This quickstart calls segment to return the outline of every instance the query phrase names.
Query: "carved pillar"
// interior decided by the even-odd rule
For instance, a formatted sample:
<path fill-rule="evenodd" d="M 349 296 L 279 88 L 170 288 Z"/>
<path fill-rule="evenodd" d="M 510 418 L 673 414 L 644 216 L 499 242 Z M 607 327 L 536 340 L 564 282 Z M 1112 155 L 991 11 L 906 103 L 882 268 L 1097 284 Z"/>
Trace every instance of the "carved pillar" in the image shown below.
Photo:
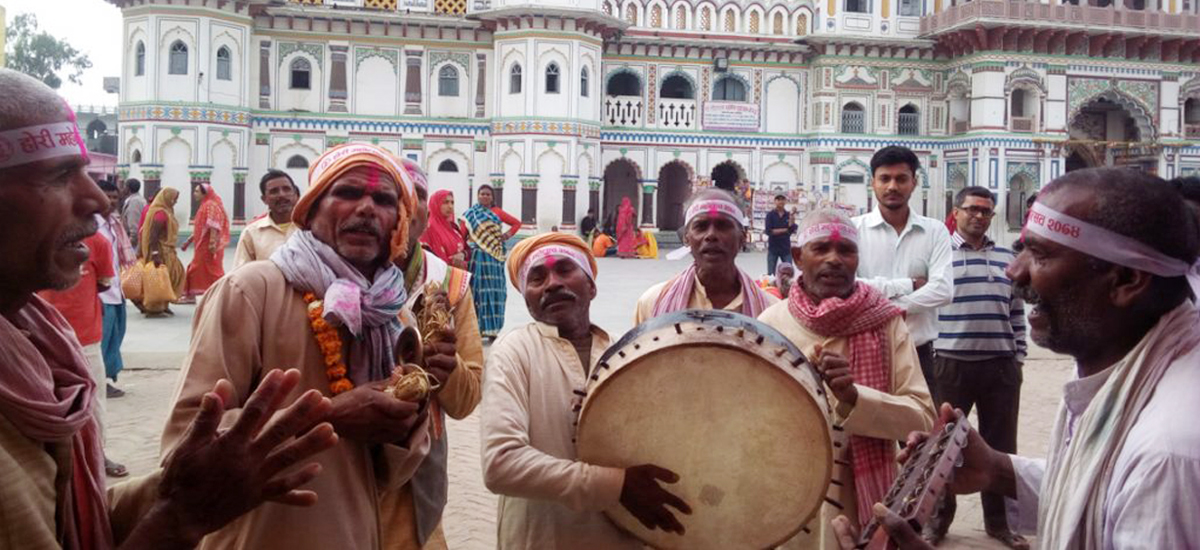
<path fill-rule="evenodd" d="M 520 179 L 521 185 L 521 214 L 520 218 L 523 226 L 531 226 L 536 227 L 537 221 L 537 194 L 538 178 L 534 177 L 525 177 Z"/>
<path fill-rule="evenodd" d="M 143 168 L 143 188 L 144 198 L 148 201 L 152 201 L 156 194 L 161 188 L 161 170 L 147 169 Z"/>
<path fill-rule="evenodd" d="M 643 184 L 642 213 L 642 217 L 641 228 L 654 228 L 654 223 L 653 215 L 654 207 L 654 194 L 657 186 L 647 184 Z"/>
<path fill-rule="evenodd" d="M 271 93 L 270 78 L 270 71 L 271 67 L 270 58 L 270 50 L 271 42 L 268 40 L 260 43 L 260 60 L 259 89 L 260 98 L 259 107 L 263 109 L 269 109 L 271 106 L 270 97 Z"/>
<path fill-rule="evenodd" d="M 236 168 L 234 174 L 233 220 L 236 223 L 244 223 L 246 218 L 245 213 L 246 202 L 245 197 L 246 186 L 247 168 Z"/>
<path fill-rule="evenodd" d="M 419 115 L 421 114 L 421 107 L 422 95 L 421 91 L 422 71 L 422 51 L 406 51 L 406 74 L 405 97 L 406 105 L 404 113 Z"/>
<path fill-rule="evenodd" d="M 475 105 L 476 109 L 475 118 L 483 118 L 485 110 L 486 74 L 486 58 L 485 54 L 477 54 L 477 69 L 476 84 L 477 82 Z"/>
<path fill-rule="evenodd" d="M 191 185 L 187 191 L 189 195 L 190 209 L 190 213 L 189 220 L 194 219 L 199 208 L 200 202 L 196 200 L 193 190 L 196 186 L 210 183 L 211 177 L 211 171 L 207 171 L 202 169 L 198 170 L 193 167 L 190 171 L 190 179 Z"/>
<path fill-rule="evenodd" d="M 593 177 L 589 181 L 589 193 L 588 208 L 597 213 L 598 219 L 598 223 L 603 221 L 599 218 L 600 214 L 600 198 L 601 178 Z"/>
<path fill-rule="evenodd" d="M 562 213 L 560 223 L 560 229 L 573 229 L 576 224 L 576 192 L 578 180 L 572 177 L 564 177 L 562 180 Z"/>
<path fill-rule="evenodd" d="M 331 112 L 347 112 L 347 71 L 346 67 L 348 46 L 330 46 L 332 62 L 330 77 L 329 95 Z"/>

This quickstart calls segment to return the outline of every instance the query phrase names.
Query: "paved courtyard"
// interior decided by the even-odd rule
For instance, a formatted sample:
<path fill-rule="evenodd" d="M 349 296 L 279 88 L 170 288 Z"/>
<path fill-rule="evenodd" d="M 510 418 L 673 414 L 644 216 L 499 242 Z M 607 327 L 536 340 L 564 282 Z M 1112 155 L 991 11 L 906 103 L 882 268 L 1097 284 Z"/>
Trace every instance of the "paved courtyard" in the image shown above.
<path fill-rule="evenodd" d="M 134 475 L 150 472 L 158 462 L 160 433 L 175 390 L 179 366 L 187 351 L 194 306 L 173 306 L 176 316 L 163 319 L 145 319 L 130 305 L 128 334 L 123 349 L 126 365 L 118 384 L 128 395 L 109 402 L 108 456 L 127 465 Z M 462 421 L 449 420 L 450 454 L 450 492 L 444 522 L 449 547 L 455 550 L 487 550 L 495 547 L 496 498 L 483 485 L 479 456 L 478 413 Z M 662 260 L 622 260 L 606 258 L 599 260 L 599 297 L 593 304 L 593 322 L 607 329 L 616 338 L 631 327 L 636 299 L 649 286 L 667 278 L 685 267 L 685 263 Z M 1024 454 L 1043 457 L 1061 385 L 1070 377 L 1071 362 L 1044 350 L 1036 349 L 1027 363 L 1021 403 L 1019 444 Z M 959 500 L 958 518 L 943 548 L 1003 548 L 984 535 L 979 498 L 975 496 Z M 531 320 L 519 295 L 510 287 L 506 327 L 518 326 Z M 756 278 L 765 270 L 765 253 L 743 254 L 738 263 Z M 226 265 L 232 265 L 232 251 L 227 252 Z"/>

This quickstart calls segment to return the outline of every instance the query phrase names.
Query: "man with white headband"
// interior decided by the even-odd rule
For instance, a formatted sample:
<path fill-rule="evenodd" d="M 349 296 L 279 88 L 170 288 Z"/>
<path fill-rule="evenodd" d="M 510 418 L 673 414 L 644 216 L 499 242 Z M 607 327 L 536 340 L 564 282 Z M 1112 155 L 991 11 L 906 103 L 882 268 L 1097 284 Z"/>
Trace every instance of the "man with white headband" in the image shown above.
<path fill-rule="evenodd" d="M 482 460 L 486 487 L 500 495 L 498 549 L 511 550 L 564 548 L 611 549 L 641 549 L 644 544 L 618 529 L 601 512 L 622 505 L 647 527 L 682 533 L 683 527 L 667 505 L 683 513 L 691 513 L 687 505 L 660 485 L 659 480 L 674 484 L 678 478 L 674 473 L 650 464 L 621 469 L 588 464 L 578 461 L 574 442 L 576 417 L 589 374 L 611 342 L 607 333 L 590 322 L 590 304 L 596 295 L 596 264 L 586 244 L 573 234 L 547 233 L 520 241 L 507 258 L 507 270 L 512 284 L 521 291 L 534 322 L 507 332 L 493 344 L 484 373 L 483 413 L 481 417 Z"/>
<path fill-rule="evenodd" d="M 768 308 L 758 319 L 785 334 L 820 371 L 835 412 L 834 423 L 850 435 L 850 445 L 835 449 L 836 466 L 832 477 L 841 483 L 832 490 L 842 509 L 827 505 L 822 508 L 820 521 L 811 533 L 800 533 L 782 549 L 838 548 L 828 524 L 839 513 L 865 524 L 870 519 L 869 506 L 883 498 L 897 475 L 896 442 L 912 431 L 930 429 L 934 419 L 934 408 L 921 372 L 916 351 L 899 308 L 891 304 L 880 292 L 855 278 L 858 261 L 858 233 L 851 221 L 838 211 L 822 210 L 808 214 L 799 228 L 799 237 L 791 252 L 802 274 L 785 300 Z"/>
<path fill-rule="evenodd" d="M 286 505 L 311 506 L 316 495 L 300 488 L 318 474 L 314 464 L 301 466 L 309 457 L 332 446 L 337 439 L 327 424 L 316 425 L 329 410 L 329 403 L 314 392 L 298 395 L 293 405 L 281 410 L 285 397 L 296 389 L 299 377 L 295 370 L 268 375 L 248 399 L 244 414 L 222 423 L 223 415 L 234 394 L 227 380 L 216 381 L 201 392 L 197 413 L 184 421 L 186 433 L 158 472 L 107 489 L 99 429 L 93 414 L 100 388 L 90 375 L 81 345 L 65 319 L 34 293 L 47 289 L 66 289 L 78 283 L 89 251 L 82 242 L 98 230 L 94 216 L 109 209 L 107 198 L 87 174 L 88 156 L 70 108 L 47 85 L 13 70 L 0 70 L 0 191 L 0 310 L 0 550 L 109 550 L 113 548 L 191 548 L 202 537 L 269 499 Z"/>
<path fill-rule="evenodd" d="M 1007 271 L 1017 291 L 1032 307 L 1028 324 L 1035 343 L 1075 358 L 1077 377 L 1066 384 L 1045 461 L 995 452 L 972 430 L 962 463 L 950 487 L 958 495 L 987 489 L 1015 500 L 1009 524 L 1037 535 L 1037 547 L 1048 549 L 1200 548 L 1200 500 L 1200 399 L 1200 316 L 1191 300 L 1186 276 L 1200 249 L 1196 221 L 1177 193 L 1158 177 L 1128 169 L 1103 168 L 1074 171 L 1043 188 L 1024 228 L 1025 249 Z M 893 539 L 911 542 L 903 547 L 922 548 L 904 522 L 892 522 Z M 941 412 L 944 419 L 956 414 L 943 404 Z M 909 444 L 917 443 L 926 434 L 911 434 Z"/>
<path fill-rule="evenodd" d="M 693 261 L 689 267 L 668 281 L 652 286 L 639 298 L 635 313 L 635 325 L 656 316 L 685 309 L 711 309 L 732 311 L 754 317 L 779 300 L 766 292 L 747 274 L 737 267 L 735 260 L 743 242 L 748 223 L 734 198 L 723 190 L 710 188 L 697 192 L 690 200 L 685 210 L 684 242 L 686 246 L 667 255 L 669 259 L 681 258 L 690 251 Z"/>

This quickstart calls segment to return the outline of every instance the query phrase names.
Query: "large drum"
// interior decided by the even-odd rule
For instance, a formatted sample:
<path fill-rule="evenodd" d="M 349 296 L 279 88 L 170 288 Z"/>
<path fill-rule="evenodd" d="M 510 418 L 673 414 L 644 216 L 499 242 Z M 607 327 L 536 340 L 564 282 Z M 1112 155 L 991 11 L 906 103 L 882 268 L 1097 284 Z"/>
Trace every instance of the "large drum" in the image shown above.
<path fill-rule="evenodd" d="M 779 332 L 749 317 L 722 311 L 688 310 L 655 318 L 631 330 L 605 352 L 592 374 L 577 428 L 578 457 L 582 462 L 619 468 L 650 463 L 672 470 L 680 476 L 680 482 L 663 486 L 687 502 L 694 512 L 689 516 L 674 512 L 687 531 L 684 536 L 647 529 L 621 506 L 605 512 L 618 526 L 656 548 L 703 549 L 770 548 L 785 542 L 806 526 L 819 510 L 829 485 L 833 463 L 829 411 L 819 378 L 802 353 Z"/>

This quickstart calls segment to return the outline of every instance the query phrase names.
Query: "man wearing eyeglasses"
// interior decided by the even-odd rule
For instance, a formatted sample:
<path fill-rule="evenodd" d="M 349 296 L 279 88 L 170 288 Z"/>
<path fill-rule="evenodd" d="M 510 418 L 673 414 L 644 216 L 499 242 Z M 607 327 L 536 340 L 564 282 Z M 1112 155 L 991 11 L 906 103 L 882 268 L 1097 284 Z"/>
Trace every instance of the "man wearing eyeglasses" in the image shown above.
<path fill-rule="evenodd" d="M 997 246 L 986 235 L 995 211 L 995 198 L 987 188 L 967 187 L 957 193 L 953 212 L 958 227 L 951 237 L 954 292 L 953 301 L 939 310 L 933 374 L 932 392 L 938 403 L 947 402 L 969 414 L 973 406 L 978 406 L 978 425 L 980 434 L 991 447 L 1010 454 L 1016 452 L 1018 411 L 1023 362 L 1026 354 L 1026 329 L 1022 299 L 1014 295 L 1011 281 L 1004 272 L 1014 260 L 1014 252 Z M 1028 549 L 1027 541 L 1012 531 L 1007 524 L 1004 497 L 984 491 L 982 498 L 985 531 L 1010 548 Z M 955 512 L 954 495 L 948 495 L 943 507 L 925 527 L 924 538 L 935 545 L 945 536 Z"/>

